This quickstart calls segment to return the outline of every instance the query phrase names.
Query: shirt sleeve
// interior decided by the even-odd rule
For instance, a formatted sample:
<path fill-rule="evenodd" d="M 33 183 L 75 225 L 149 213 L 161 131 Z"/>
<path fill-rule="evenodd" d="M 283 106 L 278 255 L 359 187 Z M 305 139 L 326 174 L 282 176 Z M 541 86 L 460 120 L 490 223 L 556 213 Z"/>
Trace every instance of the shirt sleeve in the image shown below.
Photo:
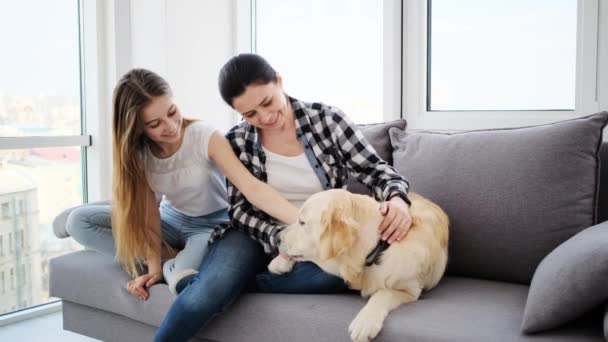
<path fill-rule="evenodd" d="M 385 161 L 379 157 L 374 149 L 354 123 L 339 109 L 332 107 L 328 107 L 328 116 L 334 141 L 341 151 L 348 169 L 349 173 L 371 189 L 377 201 L 386 201 L 396 196 L 401 197 L 408 205 L 412 205 L 407 195 L 409 188 L 409 182 Z"/>
<path fill-rule="evenodd" d="M 229 206 L 229 212 L 232 226 L 237 229 L 243 231 L 263 246 L 266 253 L 274 255 L 278 253 L 279 237 L 279 232 L 284 229 L 286 225 L 277 223 L 272 217 L 252 205 L 238 189 L 228 180 L 226 180 L 228 193 Z M 231 131 L 226 136 L 229 141 L 236 155 L 246 168 L 255 176 L 261 179 L 260 175 L 254 171 L 246 152 L 244 139 L 238 137 Z"/>
<path fill-rule="evenodd" d="M 211 125 L 204 122 L 196 121 L 190 124 L 192 125 L 196 125 L 195 129 L 196 139 L 195 137 L 194 152 L 199 153 L 204 160 L 210 160 L 209 155 L 209 144 L 211 137 L 213 133 L 217 132 L 217 129 Z"/>

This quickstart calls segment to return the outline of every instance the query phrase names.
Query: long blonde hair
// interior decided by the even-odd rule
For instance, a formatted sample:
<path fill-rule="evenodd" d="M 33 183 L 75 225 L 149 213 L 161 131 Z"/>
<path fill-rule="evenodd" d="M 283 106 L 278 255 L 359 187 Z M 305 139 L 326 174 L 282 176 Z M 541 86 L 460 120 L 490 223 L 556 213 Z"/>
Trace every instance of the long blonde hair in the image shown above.
<path fill-rule="evenodd" d="M 148 187 L 143 160 L 144 146 L 152 143 L 144 133 L 140 112 L 156 97 L 172 94 L 170 86 L 163 78 L 151 71 L 143 69 L 133 69 L 123 76 L 114 89 L 113 100 L 112 140 L 113 150 L 112 207 L 112 229 L 116 245 L 116 255 L 127 272 L 133 277 L 138 275 L 138 270 L 143 262 L 142 257 L 148 256 L 161 237 L 151 235 L 152 231 L 148 227 L 149 222 L 146 193 Z"/>

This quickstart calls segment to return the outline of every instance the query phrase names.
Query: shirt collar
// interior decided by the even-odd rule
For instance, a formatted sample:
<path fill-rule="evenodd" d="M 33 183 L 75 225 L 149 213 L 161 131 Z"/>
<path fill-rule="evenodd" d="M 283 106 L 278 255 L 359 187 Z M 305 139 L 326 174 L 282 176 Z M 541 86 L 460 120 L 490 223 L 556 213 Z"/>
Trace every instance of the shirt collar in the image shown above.
<path fill-rule="evenodd" d="M 296 129 L 296 133 L 299 137 L 305 132 L 310 130 L 310 119 L 307 114 L 307 108 L 304 102 L 302 102 L 286 94 L 287 99 L 290 103 L 292 107 L 294 113 Z M 245 123 L 245 134 L 244 139 L 248 142 L 252 142 L 254 147 L 260 150 L 262 149 L 259 132 L 258 128 L 246 122 Z"/>

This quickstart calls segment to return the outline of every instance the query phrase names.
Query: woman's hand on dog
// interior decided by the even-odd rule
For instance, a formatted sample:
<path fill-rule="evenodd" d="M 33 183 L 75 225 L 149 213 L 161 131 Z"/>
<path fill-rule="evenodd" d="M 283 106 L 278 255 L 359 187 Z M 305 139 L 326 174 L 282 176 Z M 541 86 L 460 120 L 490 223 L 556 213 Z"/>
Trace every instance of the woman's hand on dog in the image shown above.
<path fill-rule="evenodd" d="M 147 289 L 148 288 L 162 280 L 162 274 L 158 273 L 149 273 L 137 277 L 127 283 L 127 290 L 132 294 L 142 300 L 147 300 L 149 296 Z"/>
<path fill-rule="evenodd" d="M 410 229 L 412 221 L 409 211 L 409 206 L 399 197 L 394 197 L 386 202 L 384 202 L 380 208 L 381 213 L 384 217 L 379 227 L 382 239 L 391 243 L 402 240 Z"/>

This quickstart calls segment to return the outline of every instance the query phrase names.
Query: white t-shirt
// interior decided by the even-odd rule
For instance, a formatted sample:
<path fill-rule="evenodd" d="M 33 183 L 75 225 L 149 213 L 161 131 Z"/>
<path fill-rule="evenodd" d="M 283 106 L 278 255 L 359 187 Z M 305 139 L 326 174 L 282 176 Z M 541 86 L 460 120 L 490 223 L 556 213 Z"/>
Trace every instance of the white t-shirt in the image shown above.
<path fill-rule="evenodd" d="M 299 208 L 311 195 L 324 190 L 318 178 L 304 153 L 294 157 L 288 157 L 274 153 L 263 147 L 262 148 L 266 155 L 266 161 L 267 183 L 280 193 L 291 203 Z"/>
<path fill-rule="evenodd" d="M 218 168 L 216 164 L 209 159 L 208 152 L 209 141 L 215 130 L 212 126 L 200 121 L 195 121 L 185 128 L 183 140 L 179 150 L 169 157 L 163 159 L 155 157 L 147 146 L 144 150 L 144 161 L 146 177 L 148 184 L 157 197 L 162 196 L 162 201 L 184 214 L 190 216 L 202 216 L 228 207 L 225 178 Z"/>

